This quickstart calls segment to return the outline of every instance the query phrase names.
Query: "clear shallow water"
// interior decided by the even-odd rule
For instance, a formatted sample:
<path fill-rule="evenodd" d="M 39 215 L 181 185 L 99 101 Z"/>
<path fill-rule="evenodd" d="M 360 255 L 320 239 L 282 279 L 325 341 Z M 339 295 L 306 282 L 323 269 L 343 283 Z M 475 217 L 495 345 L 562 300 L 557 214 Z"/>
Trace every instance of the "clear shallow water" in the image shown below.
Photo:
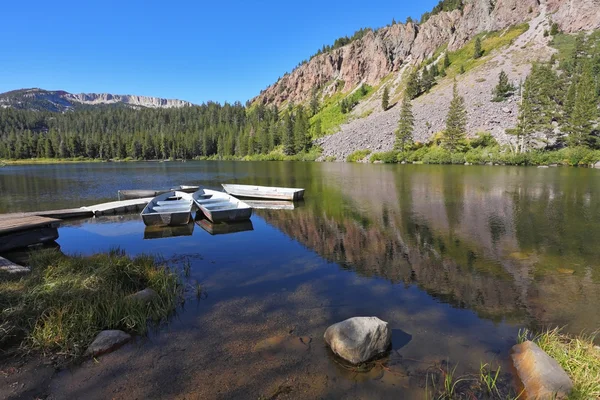
<path fill-rule="evenodd" d="M 74 207 L 116 199 L 117 189 L 170 187 L 179 184 L 198 184 L 216 188 L 225 181 L 306 188 L 306 200 L 292 211 L 256 211 L 250 231 L 211 236 L 197 225 L 184 236 L 151 239 L 137 214 L 63 223 L 58 242 L 65 253 L 91 253 L 119 246 L 131 254 L 156 253 L 176 263 L 186 258 L 192 263 L 191 281 L 201 283 L 206 293 L 202 301 L 190 300 L 171 323 L 157 333 L 107 357 L 104 364 L 62 375 L 52 390 L 69 398 L 74 392 L 95 393 L 127 387 L 131 396 L 148 397 L 195 395 L 204 398 L 257 398 L 287 384 L 298 398 L 337 397 L 350 393 L 357 398 L 424 397 L 418 372 L 442 360 L 458 363 L 461 373 L 477 372 L 481 362 L 493 361 L 508 371 L 508 353 L 519 329 L 560 325 L 572 332 L 600 329 L 600 250 L 596 244 L 600 231 L 600 171 L 588 169 L 438 166 L 361 165 L 328 163 L 297 163 L 191 162 L 179 163 L 91 164 L 0 167 L 0 212 Z M 356 375 L 340 367 L 326 350 L 321 336 L 328 325 L 355 315 L 375 315 L 390 322 L 394 332 L 391 369 Z M 288 337 L 290 333 L 312 339 L 309 349 L 282 346 L 265 355 L 260 344 L 275 337 Z M 118 375 L 114 365 L 128 369 L 129 374 Z"/>

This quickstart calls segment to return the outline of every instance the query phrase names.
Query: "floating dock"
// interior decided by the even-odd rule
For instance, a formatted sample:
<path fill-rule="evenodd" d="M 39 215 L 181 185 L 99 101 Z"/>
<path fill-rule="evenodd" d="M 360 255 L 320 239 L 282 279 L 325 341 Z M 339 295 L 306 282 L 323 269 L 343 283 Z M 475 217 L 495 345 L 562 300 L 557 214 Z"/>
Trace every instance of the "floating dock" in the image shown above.
<path fill-rule="evenodd" d="M 94 216 L 111 215 L 130 212 L 140 211 L 153 199 L 150 197 L 146 198 L 127 200 L 117 201 L 84 207 L 81 209 L 92 212 Z"/>
<path fill-rule="evenodd" d="M 31 215 L 14 218 L 4 218 L 0 219 L 0 253 L 8 251 L 17 248 L 26 247 L 33 244 L 49 242 L 59 238 L 58 229 L 61 221 L 58 219 Z"/>
<path fill-rule="evenodd" d="M 0 221 L 8 219 L 14 219 L 35 216 L 59 219 L 82 218 L 86 218 L 94 216 L 93 212 L 82 208 L 75 208 L 73 209 L 47 210 L 48 211 L 28 212 L 16 213 L 4 214 L 0 215 Z"/>

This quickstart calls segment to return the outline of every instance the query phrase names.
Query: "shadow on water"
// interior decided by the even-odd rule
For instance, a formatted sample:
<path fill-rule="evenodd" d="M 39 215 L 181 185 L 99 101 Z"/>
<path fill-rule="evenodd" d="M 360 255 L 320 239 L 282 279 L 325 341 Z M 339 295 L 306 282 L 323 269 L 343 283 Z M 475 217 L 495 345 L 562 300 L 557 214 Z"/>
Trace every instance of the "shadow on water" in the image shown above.
<path fill-rule="evenodd" d="M 250 225 L 218 228 L 203 225 L 147 232 L 137 215 L 108 217 L 63 224 L 58 240 L 64 252 L 92 253 L 119 246 L 131 254 L 154 253 L 172 260 L 191 257 L 191 279 L 201 284 L 206 298 L 189 302 L 165 328 L 100 360 L 59 376 L 51 388 L 57 398 L 110 393 L 136 397 L 264 398 L 284 393 L 296 398 L 398 398 L 423 398 L 423 371 L 444 361 L 458 366 L 457 373 L 476 373 L 481 363 L 493 362 L 508 371 L 508 352 L 519 328 L 561 325 L 573 333 L 600 327 L 600 250 L 594 242 L 600 233 L 600 174 L 595 170 L 480 167 L 355 165 L 336 163 L 188 163 L 176 165 L 64 166 L 46 171 L 34 166 L 0 172 L 0 186 L 10 188 L 0 207 L 6 212 L 32 207 L 71 207 L 74 200 L 94 202 L 116 194 L 116 189 L 161 187 L 184 183 L 217 187 L 222 182 L 230 182 L 307 188 L 303 206 L 284 210 L 256 210 Z M 368 372 L 341 367 L 329 354 L 321 336 L 328 325 L 356 315 L 375 315 L 391 323 L 394 348 Z M 62 200 L 64 187 L 81 183 L 80 193 Z M 25 176 L 39 183 L 12 186 Z M 31 205 L 23 200 L 35 195 Z"/>

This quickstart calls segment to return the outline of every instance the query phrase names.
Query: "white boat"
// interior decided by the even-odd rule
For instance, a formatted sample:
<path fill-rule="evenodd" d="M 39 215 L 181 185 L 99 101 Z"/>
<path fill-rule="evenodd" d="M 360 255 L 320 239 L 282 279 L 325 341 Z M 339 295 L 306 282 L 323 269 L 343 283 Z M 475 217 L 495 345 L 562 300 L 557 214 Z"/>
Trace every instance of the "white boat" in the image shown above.
<path fill-rule="evenodd" d="M 187 193 L 192 193 L 199 190 L 199 186 L 183 185 L 178 186 L 170 189 L 141 189 L 119 190 L 118 195 L 119 200 L 134 199 L 150 197 L 154 197 L 162 194 L 174 191 L 179 191 Z"/>
<path fill-rule="evenodd" d="M 190 221 L 192 209 L 195 203 L 191 194 L 179 191 L 171 191 L 157 196 L 150 201 L 143 210 L 141 214 L 143 221 L 146 226 L 172 226 L 185 225 Z"/>
<path fill-rule="evenodd" d="M 263 186 L 232 184 L 222 184 L 224 189 L 228 194 L 240 197 L 250 198 L 271 199 L 280 200 L 297 201 L 303 198 L 305 189 L 299 188 L 269 187 Z"/>
<path fill-rule="evenodd" d="M 206 189 L 201 189 L 192 194 L 193 200 L 207 218 L 214 223 L 229 221 L 240 221 L 250 219 L 253 210 L 249 205 L 232 196 L 222 192 Z"/>

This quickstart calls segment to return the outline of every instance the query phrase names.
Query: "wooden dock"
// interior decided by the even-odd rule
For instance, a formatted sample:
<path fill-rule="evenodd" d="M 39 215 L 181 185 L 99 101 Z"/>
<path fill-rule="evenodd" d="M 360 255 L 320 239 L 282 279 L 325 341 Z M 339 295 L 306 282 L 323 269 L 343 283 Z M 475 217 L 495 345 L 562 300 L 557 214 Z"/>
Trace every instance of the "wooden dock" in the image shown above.
<path fill-rule="evenodd" d="M 108 215 L 112 215 L 122 213 L 140 211 L 153 199 L 149 197 L 149 198 L 134 199 L 130 200 L 117 201 L 84 207 L 81 208 L 91 212 L 96 216 Z"/>
<path fill-rule="evenodd" d="M 0 257 L 0 271 L 3 271 L 11 274 L 22 273 L 27 273 L 31 271 L 32 270 L 28 267 L 22 266 L 14 263 L 2 257 Z"/>
<path fill-rule="evenodd" d="M 0 214 L 0 221 L 8 219 L 12 219 L 29 217 L 34 216 L 45 217 L 59 219 L 84 218 L 92 217 L 94 215 L 92 211 L 81 208 L 75 208 L 73 209 L 68 209 L 52 210 L 32 212 L 27 212 L 4 214 Z"/>
<path fill-rule="evenodd" d="M 58 229 L 61 221 L 57 219 L 31 215 L 22 217 L 0 219 L 0 253 L 8 251 L 17 248 L 26 247 L 33 244 L 49 242 L 59 238 Z"/>

